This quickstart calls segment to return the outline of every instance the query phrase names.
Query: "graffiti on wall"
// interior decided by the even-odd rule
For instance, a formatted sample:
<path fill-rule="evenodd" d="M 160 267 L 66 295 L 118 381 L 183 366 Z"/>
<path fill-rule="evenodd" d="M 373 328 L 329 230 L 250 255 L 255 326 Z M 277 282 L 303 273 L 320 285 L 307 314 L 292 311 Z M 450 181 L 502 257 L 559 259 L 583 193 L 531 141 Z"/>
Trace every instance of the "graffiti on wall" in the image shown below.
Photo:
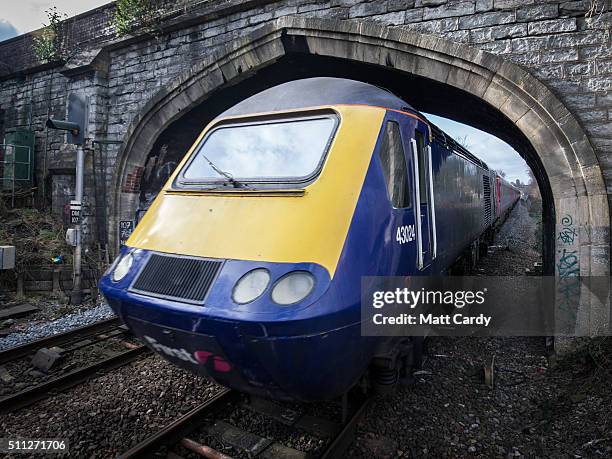
<path fill-rule="evenodd" d="M 578 231 L 571 215 L 564 215 L 561 220 L 560 224 L 560 228 L 557 234 L 557 256 L 556 271 L 558 279 L 557 282 L 557 299 L 556 330 L 558 334 L 567 335 L 572 334 L 575 330 L 581 288 L 580 279 L 580 266 L 579 251 L 577 247 L 578 242 Z"/>

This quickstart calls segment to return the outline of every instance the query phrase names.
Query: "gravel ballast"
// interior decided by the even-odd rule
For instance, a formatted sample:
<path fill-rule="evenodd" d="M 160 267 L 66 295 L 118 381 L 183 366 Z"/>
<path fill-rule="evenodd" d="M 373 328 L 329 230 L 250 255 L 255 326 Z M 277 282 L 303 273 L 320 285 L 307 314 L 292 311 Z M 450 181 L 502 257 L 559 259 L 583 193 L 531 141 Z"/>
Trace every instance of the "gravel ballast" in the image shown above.
<path fill-rule="evenodd" d="M 0 350 L 6 349 L 24 344 L 28 342 L 46 337 L 52 335 L 66 332 L 76 328 L 91 324 L 114 316 L 114 311 L 104 302 L 92 307 L 69 314 L 49 322 L 34 323 L 29 325 L 26 324 L 23 330 L 10 334 L 3 338 L 0 338 Z"/>
<path fill-rule="evenodd" d="M 58 438 L 67 439 L 70 446 L 70 457 L 97 458 L 108 458 L 115 457 L 141 441 L 213 395 L 219 390 L 218 386 L 208 379 L 197 377 L 165 361 L 158 356 L 151 355 L 51 398 L 1 418 L 0 427 L 4 437 L 14 436 L 25 438 Z"/>

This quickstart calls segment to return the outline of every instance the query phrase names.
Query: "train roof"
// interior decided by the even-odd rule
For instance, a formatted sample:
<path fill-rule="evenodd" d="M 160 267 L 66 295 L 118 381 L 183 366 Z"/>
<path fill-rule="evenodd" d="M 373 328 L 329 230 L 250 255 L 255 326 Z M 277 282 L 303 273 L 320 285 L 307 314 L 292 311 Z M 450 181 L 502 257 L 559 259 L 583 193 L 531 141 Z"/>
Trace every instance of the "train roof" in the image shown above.
<path fill-rule="evenodd" d="M 482 160 L 473 154 L 467 149 L 435 125 L 428 120 L 427 120 L 432 130 L 433 139 L 438 141 L 446 147 L 486 170 L 490 170 L 487 164 Z"/>
<path fill-rule="evenodd" d="M 407 103 L 387 90 L 363 82 L 347 79 L 328 77 L 316 77 L 291 81 L 273 87 L 254 95 L 235 105 L 223 113 L 221 116 L 236 116 L 267 112 L 296 109 L 325 105 L 338 105 L 343 104 L 376 106 L 391 109 L 406 111 L 418 112 Z"/>

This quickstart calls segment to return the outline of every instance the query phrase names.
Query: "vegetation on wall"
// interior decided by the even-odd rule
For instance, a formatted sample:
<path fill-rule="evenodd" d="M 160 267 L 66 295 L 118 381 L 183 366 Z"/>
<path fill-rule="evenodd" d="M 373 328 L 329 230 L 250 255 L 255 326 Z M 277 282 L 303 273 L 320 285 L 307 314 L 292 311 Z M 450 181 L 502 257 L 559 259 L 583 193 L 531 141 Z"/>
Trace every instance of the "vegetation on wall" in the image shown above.
<path fill-rule="evenodd" d="M 66 59 L 67 55 L 67 36 L 65 19 L 67 19 L 67 15 L 58 11 L 55 6 L 45 11 L 48 18 L 49 24 L 45 24 L 44 28 L 33 38 L 33 44 L 34 52 L 38 60 L 42 62 L 49 62 Z"/>
<path fill-rule="evenodd" d="M 160 32 L 160 26 L 163 10 L 158 1 L 152 0 L 117 0 L 116 4 L 116 8 L 112 23 L 119 36 L 127 35 L 137 30 L 147 32 L 156 35 Z"/>

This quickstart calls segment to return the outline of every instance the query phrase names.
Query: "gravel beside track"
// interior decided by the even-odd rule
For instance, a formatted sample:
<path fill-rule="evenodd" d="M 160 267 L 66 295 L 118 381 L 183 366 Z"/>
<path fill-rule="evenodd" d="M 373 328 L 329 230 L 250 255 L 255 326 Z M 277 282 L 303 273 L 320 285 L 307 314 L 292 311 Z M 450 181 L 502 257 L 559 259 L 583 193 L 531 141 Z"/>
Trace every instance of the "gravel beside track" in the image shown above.
<path fill-rule="evenodd" d="M 24 325 L 23 330 L 17 331 L 6 336 L 0 339 L 0 350 L 21 345 L 31 341 L 39 339 L 55 334 L 66 332 L 78 327 L 84 326 L 114 316 L 114 312 L 104 301 L 98 305 L 69 314 L 49 322 L 39 322 Z"/>
<path fill-rule="evenodd" d="M 495 245 L 504 247 L 502 248 L 495 247 L 490 249 L 490 254 L 480 260 L 477 268 L 477 274 L 483 274 L 487 276 L 520 276 L 525 275 L 525 268 L 533 269 L 533 263 L 542 261 L 540 252 L 536 248 L 536 222 L 529 213 L 529 204 L 520 200 L 504 223 L 499 229 L 495 239 Z"/>
<path fill-rule="evenodd" d="M 204 378 L 199 378 L 170 364 L 157 356 L 148 356 L 128 365 L 22 410 L 0 417 L 0 429 L 5 437 L 38 438 L 60 438 L 69 440 L 70 457 L 81 458 L 108 458 L 115 457 L 210 397 L 219 390 L 219 386 Z"/>

